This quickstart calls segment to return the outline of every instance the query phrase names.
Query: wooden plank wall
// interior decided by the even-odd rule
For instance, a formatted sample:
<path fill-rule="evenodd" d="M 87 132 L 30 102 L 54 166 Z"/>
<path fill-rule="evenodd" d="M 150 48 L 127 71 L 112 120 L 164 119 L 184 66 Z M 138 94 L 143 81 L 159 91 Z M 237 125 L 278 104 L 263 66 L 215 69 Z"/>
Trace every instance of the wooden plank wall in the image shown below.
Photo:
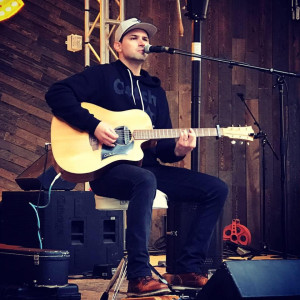
<path fill-rule="evenodd" d="M 0 190 L 21 190 L 15 182 L 16 177 L 44 153 L 44 143 L 50 141 L 50 129 L 51 113 L 44 100 L 44 95 L 51 83 L 84 69 L 84 52 L 67 52 L 65 42 L 69 33 L 83 35 L 84 23 L 84 0 L 47 1 L 27 0 L 23 10 L 12 18 L 0 24 Z M 262 213 L 262 140 L 256 140 L 248 145 L 237 143 L 233 145 L 229 139 L 202 138 L 201 143 L 200 170 L 221 178 L 229 185 L 230 193 L 224 211 L 222 225 L 229 225 L 234 218 L 239 218 L 242 224 L 248 227 L 252 234 L 252 247 L 260 248 L 263 241 L 262 229 L 265 229 L 267 246 L 283 252 L 287 236 L 288 253 L 300 254 L 299 222 L 300 205 L 298 199 L 300 193 L 299 130 L 299 108 L 300 88 L 299 79 L 287 79 L 290 96 L 283 101 L 289 130 L 287 156 L 287 172 L 286 235 L 284 231 L 283 206 L 280 187 L 280 163 L 274 156 L 269 146 L 265 146 L 266 162 L 266 182 L 265 217 Z M 207 17 L 202 23 L 202 53 L 209 56 L 241 61 L 262 67 L 296 72 L 300 73 L 300 21 L 291 21 L 290 1 L 272 0 L 210 0 Z M 276 76 L 238 67 L 230 68 L 225 64 L 202 60 L 201 127 L 240 125 L 253 125 L 253 121 L 237 94 L 242 92 L 249 107 L 261 126 L 278 156 L 280 152 L 279 133 L 279 104 L 278 89 L 272 87 L 276 82 Z M 190 123 L 191 62 L 189 58 L 166 54 L 151 54 L 145 66 L 154 75 L 159 76 L 167 93 L 174 127 L 188 127 Z M 182 14 L 184 37 L 179 36 L 179 26 L 176 0 L 158 1 L 126 0 L 126 17 L 138 17 L 146 21 L 151 21 L 159 27 L 158 33 L 150 43 L 155 44 L 190 50 L 192 39 L 192 21 Z M 94 18 L 98 10 L 97 1 L 90 0 L 91 12 Z M 161 218 L 155 218 L 154 224 L 159 232 L 164 228 Z M 190 156 L 176 166 L 190 168 Z M 96 31 L 92 41 L 97 45 L 98 39 Z M 181 0 L 182 8 L 186 1 Z M 266 226 L 262 227 L 264 217 Z M 96 63 L 92 57 L 92 64 Z"/>
<path fill-rule="evenodd" d="M 287 172 L 287 188 L 286 199 L 281 195 L 280 164 L 268 145 L 264 146 L 262 140 L 256 140 L 248 145 L 231 145 L 229 141 L 220 141 L 217 146 L 215 142 L 206 140 L 202 142 L 202 156 L 201 170 L 219 176 L 230 185 L 230 194 L 224 210 L 223 225 L 229 224 L 231 219 L 239 218 L 242 224 L 248 227 L 252 234 L 252 246 L 261 250 L 263 245 L 272 249 L 299 254 L 300 241 L 294 231 L 300 224 L 296 220 L 299 213 L 299 163 L 297 158 L 299 151 L 299 140 L 295 124 L 299 124 L 299 117 L 296 112 L 299 108 L 299 79 L 287 79 L 289 98 L 285 89 L 284 108 L 287 118 L 286 125 L 288 129 Z M 204 30 L 203 49 L 204 54 L 248 63 L 257 66 L 295 72 L 299 72 L 299 40 L 300 26 L 299 21 L 292 21 L 289 4 L 282 1 L 215 1 L 210 1 L 207 20 L 203 24 Z M 202 116 L 203 126 L 210 126 L 218 123 L 224 126 L 231 124 L 237 125 L 252 124 L 256 132 L 259 130 L 237 94 L 242 92 L 249 107 L 265 133 L 276 154 L 280 157 L 280 119 L 278 87 L 275 87 L 277 76 L 239 67 L 228 68 L 228 65 L 203 62 L 203 93 Z M 263 147 L 265 151 L 266 176 L 265 188 L 265 202 L 262 197 L 263 169 Z M 207 149 L 219 149 L 218 154 Z"/>
<path fill-rule="evenodd" d="M 39 157 L 45 153 L 45 143 L 50 141 L 50 124 L 52 115 L 44 99 L 44 94 L 53 82 L 80 71 L 84 68 L 84 52 L 68 52 L 65 42 L 69 34 L 78 34 L 83 36 L 84 28 L 84 4 L 80 1 L 27 1 L 23 9 L 13 18 L 0 23 L 1 65 L 0 81 L 1 93 L 0 109 L 1 113 L 0 124 L 0 141 L 1 145 L 0 156 L 0 191 L 7 190 L 21 190 L 15 182 L 15 178 L 35 162 Z M 94 1 L 91 7 L 91 16 L 95 17 L 98 12 L 98 7 Z M 82 185 L 76 188 L 83 189 Z"/>

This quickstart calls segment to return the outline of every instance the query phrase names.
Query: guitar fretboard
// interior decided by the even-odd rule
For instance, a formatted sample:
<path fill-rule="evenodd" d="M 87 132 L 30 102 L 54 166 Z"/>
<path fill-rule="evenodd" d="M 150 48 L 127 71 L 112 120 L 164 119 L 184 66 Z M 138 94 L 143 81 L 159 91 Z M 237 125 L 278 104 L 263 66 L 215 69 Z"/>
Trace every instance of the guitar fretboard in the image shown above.
<path fill-rule="evenodd" d="M 189 128 L 185 129 L 164 129 L 142 130 L 135 130 L 133 131 L 133 135 L 134 139 L 139 140 L 160 139 L 174 138 L 178 138 L 183 130 L 189 130 Z M 197 129 L 192 129 L 194 130 L 197 137 L 215 136 L 219 135 L 217 133 L 217 129 L 215 128 L 195 128 Z M 219 130 L 221 135 L 222 135 L 223 131 L 221 127 Z"/>

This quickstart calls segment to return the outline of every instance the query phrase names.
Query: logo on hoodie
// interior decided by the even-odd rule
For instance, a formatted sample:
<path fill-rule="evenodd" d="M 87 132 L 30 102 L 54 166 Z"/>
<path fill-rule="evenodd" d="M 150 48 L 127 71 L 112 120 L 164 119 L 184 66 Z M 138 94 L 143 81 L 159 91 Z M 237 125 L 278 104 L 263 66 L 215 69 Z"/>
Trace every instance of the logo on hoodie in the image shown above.
<path fill-rule="evenodd" d="M 128 96 L 139 109 L 143 109 L 143 105 L 144 107 L 144 111 L 149 115 L 151 119 L 153 124 L 155 123 L 155 116 L 157 101 L 157 97 L 151 93 L 151 89 L 141 90 L 142 99 L 141 99 L 138 86 L 137 86 L 135 81 L 135 85 L 133 88 L 133 96 L 132 93 L 131 85 L 126 83 L 118 78 L 114 81 L 113 85 L 115 93 L 119 95 L 124 95 Z M 143 104 L 142 106 L 142 102 L 143 100 Z"/>

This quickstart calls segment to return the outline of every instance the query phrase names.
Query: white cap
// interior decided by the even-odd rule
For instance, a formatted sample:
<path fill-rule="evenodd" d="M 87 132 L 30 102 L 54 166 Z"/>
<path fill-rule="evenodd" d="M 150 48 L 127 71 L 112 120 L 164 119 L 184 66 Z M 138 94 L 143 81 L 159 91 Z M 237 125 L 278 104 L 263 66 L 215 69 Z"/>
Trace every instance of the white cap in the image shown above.
<path fill-rule="evenodd" d="M 141 29 L 145 31 L 148 35 L 149 39 L 150 38 L 157 32 L 157 28 L 153 25 L 149 23 L 144 23 L 139 20 L 140 19 L 134 18 L 132 18 L 121 22 L 115 33 L 115 41 L 119 42 L 124 35 L 130 31 L 134 29 Z"/>

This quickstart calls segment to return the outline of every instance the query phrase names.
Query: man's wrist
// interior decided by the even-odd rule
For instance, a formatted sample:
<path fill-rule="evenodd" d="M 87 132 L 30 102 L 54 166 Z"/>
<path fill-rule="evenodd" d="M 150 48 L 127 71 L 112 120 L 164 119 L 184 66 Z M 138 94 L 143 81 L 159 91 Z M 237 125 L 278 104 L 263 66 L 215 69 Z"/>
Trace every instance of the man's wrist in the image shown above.
<path fill-rule="evenodd" d="M 183 154 L 179 152 L 181 151 L 178 151 L 178 148 L 177 150 L 175 146 L 174 152 L 175 156 L 179 157 L 183 157 L 187 154 Z"/>

